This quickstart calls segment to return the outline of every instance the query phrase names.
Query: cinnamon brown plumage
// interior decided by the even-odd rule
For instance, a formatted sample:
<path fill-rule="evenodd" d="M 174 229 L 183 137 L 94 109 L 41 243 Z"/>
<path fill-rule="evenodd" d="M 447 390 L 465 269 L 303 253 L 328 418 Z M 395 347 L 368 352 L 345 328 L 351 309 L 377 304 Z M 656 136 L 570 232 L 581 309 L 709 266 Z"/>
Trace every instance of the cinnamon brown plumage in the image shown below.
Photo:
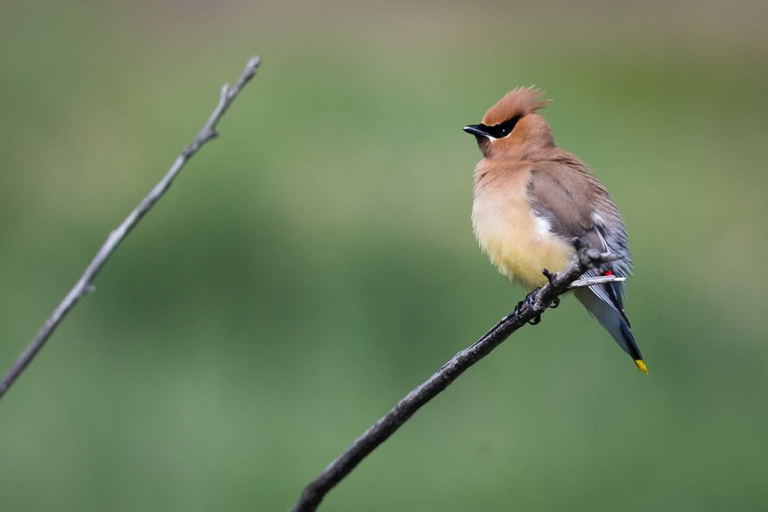
<path fill-rule="evenodd" d="M 602 273 L 612 273 L 619 276 L 629 276 L 632 268 L 625 224 L 609 193 L 586 164 L 574 155 L 556 146 L 548 123 L 537 111 L 548 104 L 535 88 L 519 88 L 511 91 L 485 113 L 482 124 L 466 126 L 464 130 L 474 135 L 484 157 L 476 167 L 474 175 L 474 200 L 472 217 L 475 234 L 481 247 L 501 273 L 529 288 L 541 286 L 546 282 L 541 269 L 559 271 L 566 267 L 575 250 L 571 240 L 578 238 L 583 243 L 602 251 L 610 251 L 623 257 L 598 270 Z M 611 334 L 617 342 L 635 361 L 638 368 L 647 373 L 645 364 L 632 334 L 623 306 L 624 284 L 615 283 L 578 290 L 575 295 L 587 309 Z"/>

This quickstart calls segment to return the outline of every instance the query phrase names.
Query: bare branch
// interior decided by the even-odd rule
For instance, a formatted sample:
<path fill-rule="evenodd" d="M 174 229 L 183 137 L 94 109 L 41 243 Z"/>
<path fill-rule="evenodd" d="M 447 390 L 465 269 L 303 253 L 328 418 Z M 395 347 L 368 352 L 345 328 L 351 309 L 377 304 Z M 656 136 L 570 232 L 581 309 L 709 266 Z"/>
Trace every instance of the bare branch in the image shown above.
<path fill-rule="evenodd" d="M 1 399 L 42 348 L 61 322 L 83 297 L 93 290 L 92 283 L 113 253 L 141 220 L 164 195 L 187 162 L 209 141 L 217 136 L 217 125 L 242 89 L 255 75 L 261 61 L 256 55 L 249 60 L 243 72 L 233 87 L 223 86 L 218 104 L 191 144 L 184 149 L 161 180 L 128 216 L 117 229 L 111 232 L 105 242 L 75 285 L 47 319 L 41 328 L 0 382 L 0 397 Z"/>
<path fill-rule="evenodd" d="M 362 460 L 387 439 L 424 405 L 444 390 L 465 371 L 488 354 L 521 327 L 540 317 L 558 297 L 573 288 L 609 282 L 620 282 L 623 278 L 608 276 L 582 280 L 578 279 L 584 272 L 603 263 L 617 259 L 616 255 L 598 252 L 579 245 L 579 249 L 566 270 L 554 273 L 543 270 L 549 281 L 545 286 L 532 292 L 518 304 L 513 312 L 504 318 L 472 345 L 458 353 L 427 380 L 415 388 L 392 409 L 352 443 L 342 454 L 322 471 L 303 491 L 291 512 L 310 512 L 315 511 L 327 493 L 351 472 Z"/>

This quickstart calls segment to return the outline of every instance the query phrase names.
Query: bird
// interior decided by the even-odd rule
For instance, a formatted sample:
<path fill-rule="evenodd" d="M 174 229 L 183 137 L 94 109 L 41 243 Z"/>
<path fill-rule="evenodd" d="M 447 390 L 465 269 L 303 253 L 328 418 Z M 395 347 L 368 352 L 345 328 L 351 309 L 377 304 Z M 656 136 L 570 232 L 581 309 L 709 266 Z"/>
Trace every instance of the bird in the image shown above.
<path fill-rule="evenodd" d="M 484 114 L 481 124 L 465 125 L 462 130 L 474 136 L 483 157 L 475 167 L 474 174 L 472 217 L 473 230 L 480 247 L 502 275 L 531 290 L 548 283 L 542 269 L 554 272 L 565 270 L 580 245 L 616 255 L 620 258 L 583 274 L 584 279 L 608 274 L 627 278 L 633 272 L 626 225 L 615 203 L 606 188 L 587 165 L 575 155 L 556 146 L 549 122 L 538 112 L 550 102 L 544 98 L 544 93 L 535 87 L 519 87 L 508 92 Z M 630 322 L 624 310 L 625 282 L 613 282 L 574 290 L 574 295 L 632 359 L 639 370 L 648 375 L 648 369 L 631 330 Z"/>

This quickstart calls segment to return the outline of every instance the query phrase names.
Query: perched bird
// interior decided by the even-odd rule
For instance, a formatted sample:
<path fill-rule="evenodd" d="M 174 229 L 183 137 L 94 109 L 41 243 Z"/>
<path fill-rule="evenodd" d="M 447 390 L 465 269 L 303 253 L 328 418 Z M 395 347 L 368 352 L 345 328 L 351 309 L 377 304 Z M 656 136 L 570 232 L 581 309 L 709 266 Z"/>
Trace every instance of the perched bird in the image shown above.
<path fill-rule="evenodd" d="M 473 229 L 480 246 L 502 274 L 530 289 L 544 285 L 547 281 L 541 270 L 559 271 L 566 268 L 575 252 L 574 240 L 603 252 L 610 251 L 622 258 L 597 270 L 602 275 L 628 276 L 633 271 L 625 224 L 615 204 L 605 187 L 579 158 L 555 145 L 548 122 L 537 111 L 547 105 L 539 90 L 532 88 L 518 88 L 509 92 L 485 113 L 481 124 L 465 126 L 463 130 L 475 136 L 484 158 L 477 164 L 474 174 L 474 200 L 472 214 Z M 647 375 L 647 368 L 630 328 L 630 323 L 623 309 L 624 283 L 612 283 L 575 290 L 574 295 L 633 359 L 637 367 Z M 595 271 L 589 270 L 584 277 L 596 277 Z"/>

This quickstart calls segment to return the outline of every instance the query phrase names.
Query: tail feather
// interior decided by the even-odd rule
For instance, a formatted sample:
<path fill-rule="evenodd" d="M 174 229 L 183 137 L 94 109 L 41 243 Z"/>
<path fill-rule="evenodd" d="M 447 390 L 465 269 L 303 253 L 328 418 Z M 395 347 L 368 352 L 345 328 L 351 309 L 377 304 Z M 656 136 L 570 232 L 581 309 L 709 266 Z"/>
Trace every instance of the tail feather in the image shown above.
<path fill-rule="evenodd" d="M 620 347 L 631 356 L 640 370 L 647 374 L 647 368 L 644 363 L 642 355 L 631 331 L 628 319 L 618 304 L 611 303 L 612 293 L 598 285 L 593 287 L 576 290 L 574 294 L 592 316 L 596 318 L 605 329 L 609 332 Z"/>

